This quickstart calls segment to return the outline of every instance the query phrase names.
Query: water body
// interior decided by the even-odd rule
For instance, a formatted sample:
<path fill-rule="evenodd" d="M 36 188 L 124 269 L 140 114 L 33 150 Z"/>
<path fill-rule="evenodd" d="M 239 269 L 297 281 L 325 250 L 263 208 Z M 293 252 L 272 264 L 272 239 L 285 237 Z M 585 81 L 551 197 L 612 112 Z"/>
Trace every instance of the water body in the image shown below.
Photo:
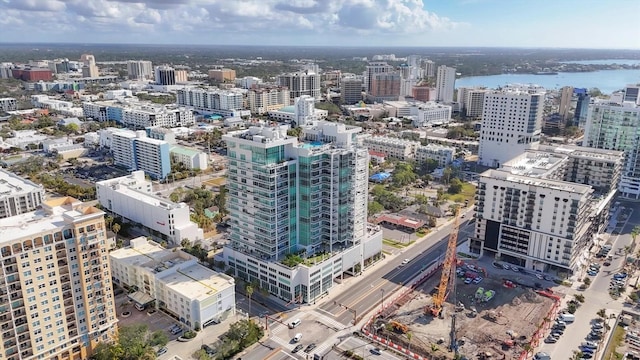
<path fill-rule="evenodd" d="M 572 64 L 593 65 L 608 65 L 612 64 L 625 65 L 640 65 L 640 60 L 634 59 L 603 59 L 599 60 L 591 60 L 569 61 L 564 61 L 560 63 Z"/>
<path fill-rule="evenodd" d="M 592 88 L 597 87 L 604 93 L 611 93 L 621 89 L 628 84 L 633 84 L 640 83 L 640 70 L 605 70 L 590 72 L 566 73 L 561 72 L 556 75 L 511 74 L 505 74 L 485 76 L 475 76 L 456 79 L 455 83 L 456 87 L 469 86 L 483 86 L 489 88 L 495 88 L 515 83 L 526 84 L 536 84 L 542 86 L 547 89 L 558 89 L 564 86 L 572 86 L 578 88 Z"/>

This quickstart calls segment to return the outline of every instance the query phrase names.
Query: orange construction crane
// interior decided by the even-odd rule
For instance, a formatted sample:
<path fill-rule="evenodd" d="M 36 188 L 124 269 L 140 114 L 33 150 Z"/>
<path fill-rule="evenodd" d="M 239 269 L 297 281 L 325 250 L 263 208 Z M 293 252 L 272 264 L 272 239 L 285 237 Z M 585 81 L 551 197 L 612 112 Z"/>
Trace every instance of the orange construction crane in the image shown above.
<path fill-rule="evenodd" d="M 437 292 L 433 298 L 433 304 L 425 309 L 425 313 L 430 312 L 433 316 L 437 317 L 441 314 L 443 305 L 448 294 L 451 280 L 455 281 L 455 276 L 453 276 L 456 264 L 456 252 L 459 227 L 458 209 L 454 209 L 454 220 L 453 227 L 449 236 L 441 277 Z"/>

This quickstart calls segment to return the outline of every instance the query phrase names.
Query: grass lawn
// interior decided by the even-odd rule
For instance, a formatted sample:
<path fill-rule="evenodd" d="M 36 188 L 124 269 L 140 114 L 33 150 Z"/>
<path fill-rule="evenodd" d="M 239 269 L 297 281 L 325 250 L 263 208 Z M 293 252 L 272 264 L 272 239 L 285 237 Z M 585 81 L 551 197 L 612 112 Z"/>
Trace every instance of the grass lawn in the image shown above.
<path fill-rule="evenodd" d="M 604 353 L 603 359 L 622 359 L 623 355 L 616 352 L 617 347 L 624 341 L 625 335 L 625 330 L 620 326 L 616 326 L 610 342 Z"/>
<path fill-rule="evenodd" d="M 407 243 L 403 243 L 399 242 L 389 239 L 383 239 L 383 243 L 386 245 L 394 247 L 399 249 L 404 248 L 414 243 L 416 241 L 411 241 Z"/>
<path fill-rule="evenodd" d="M 452 201 L 458 203 L 463 203 L 468 199 L 470 204 L 473 203 L 474 198 L 475 194 L 476 188 L 473 184 L 467 183 L 463 183 L 461 192 L 457 194 L 452 194 L 446 193 L 442 196 L 445 200 Z"/>

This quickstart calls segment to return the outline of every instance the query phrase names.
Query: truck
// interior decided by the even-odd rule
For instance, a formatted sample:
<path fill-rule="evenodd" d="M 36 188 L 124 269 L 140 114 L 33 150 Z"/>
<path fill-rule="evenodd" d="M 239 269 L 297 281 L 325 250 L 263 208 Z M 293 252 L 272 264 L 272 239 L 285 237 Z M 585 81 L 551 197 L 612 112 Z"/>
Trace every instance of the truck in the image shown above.
<path fill-rule="evenodd" d="M 575 320 L 575 315 L 571 314 L 561 314 L 558 319 L 558 320 L 562 321 L 566 323 L 573 323 Z"/>

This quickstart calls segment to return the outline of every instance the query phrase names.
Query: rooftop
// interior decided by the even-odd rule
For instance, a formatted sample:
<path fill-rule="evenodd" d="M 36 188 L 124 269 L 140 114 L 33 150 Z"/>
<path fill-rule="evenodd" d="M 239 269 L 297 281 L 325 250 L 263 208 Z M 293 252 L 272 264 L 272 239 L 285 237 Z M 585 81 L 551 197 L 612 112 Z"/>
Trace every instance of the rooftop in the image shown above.
<path fill-rule="evenodd" d="M 165 283 L 166 287 L 193 300 L 204 300 L 227 287 L 234 286 L 234 282 L 233 278 L 227 276 L 216 272 L 196 263 L 194 263 L 187 267 L 177 269 L 176 272 L 169 272 L 164 276 L 160 277 L 161 281 Z"/>
<path fill-rule="evenodd" d="M 182 155 L 188 156 L 190 157 L 198 155 L 200 152 L 194 149 L 192 149 L 180 146 L 174 146 L 170 148 L 170 152 L 176 153 Z"/>
<path fill-rule="evenodd" d="M 34 183 L 28 180 L 22 178 L 14 174 L 3 169 L 0 169 L 0 199 L 4 198 L 4 197 L 27 193 L 35 191 L 39 191 L 43 192 L 44 188 L 40 185 Z"/>

